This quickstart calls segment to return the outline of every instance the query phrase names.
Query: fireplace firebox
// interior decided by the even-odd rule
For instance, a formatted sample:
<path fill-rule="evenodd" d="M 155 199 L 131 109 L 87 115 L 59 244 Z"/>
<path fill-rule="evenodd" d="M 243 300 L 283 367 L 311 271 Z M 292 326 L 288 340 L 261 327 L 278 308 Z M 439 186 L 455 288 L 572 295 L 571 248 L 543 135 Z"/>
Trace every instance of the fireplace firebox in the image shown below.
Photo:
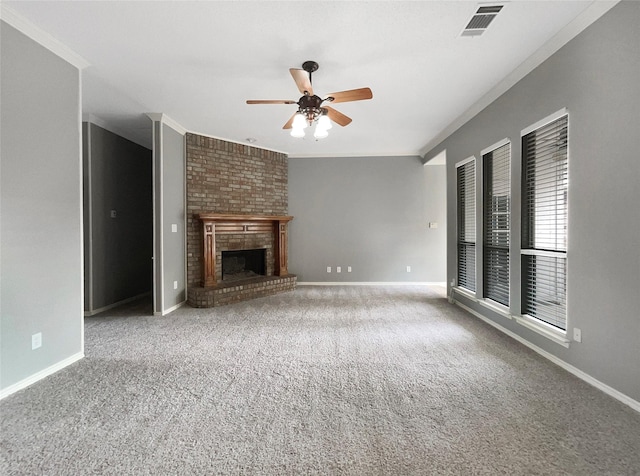
<path fill-rule="evenodd" d="M 222 282 L 238 281 L 266 275 L 266 248 L 259 249 L 226 251 L 222 251 Z"/>

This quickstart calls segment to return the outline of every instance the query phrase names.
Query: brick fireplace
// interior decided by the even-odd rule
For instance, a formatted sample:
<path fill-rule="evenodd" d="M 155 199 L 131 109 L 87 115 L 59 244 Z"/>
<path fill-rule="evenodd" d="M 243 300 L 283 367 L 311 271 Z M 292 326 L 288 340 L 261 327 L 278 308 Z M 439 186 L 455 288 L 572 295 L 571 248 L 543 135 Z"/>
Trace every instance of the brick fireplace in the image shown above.
<path fill-rule="evenodd" d="M 193 307 L 211 307 L 295 289 L 296 277 L 289 274 L 286 262 L 286 226 L 291 217 L 287 216 L 288 200 L 287 155 L 281 153 L 189 133 L 186 137 L 187 157 L 187 207 L 188 213 L 187 252 L 188 300 Z M 265 275 L 241 280 L 226 281 L 222 279 L 222 251 L 264 249 L 265 263 Z M 207 256 L 207 239 L 214 242 L 214 253 Z M 284 252 L 285 260 L 283 269 L 281 260 Z M 211 228 L 207 237 L 207 225 Z"/>

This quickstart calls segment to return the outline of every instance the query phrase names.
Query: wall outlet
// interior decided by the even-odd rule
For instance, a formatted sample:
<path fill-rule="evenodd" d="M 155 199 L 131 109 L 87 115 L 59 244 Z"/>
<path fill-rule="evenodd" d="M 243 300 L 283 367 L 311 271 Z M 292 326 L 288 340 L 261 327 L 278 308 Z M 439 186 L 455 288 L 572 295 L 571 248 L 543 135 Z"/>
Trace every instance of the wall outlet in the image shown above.
<path fill-rule="evenodd" d="M 172 224 L 171 227 L 171 231 L 174 233 L 178 232 L 177 231 L 177 224 Z"/>
<path fill-rule="evenodd" d="M 42 346 L 42 333 L 37 333 L 32 335 L 32 350 L 34 350 Z"/>
<path fill-rule="evenodd" d="M 411 272 L 411 266 L 406 266 L 406 272 L 409 273 Z"/>
<path fill-rule="evenodd" d="M 115 210 L 111 210 L 110 213 L 110 218 L 116 218 L 117 214 L 117 211 Z"/>
<path fill-rule="evenodd" d="M 352 267 L 350 266 L 347 267 L 347 272 L 350 273 L 352 272 Z"/>
<path fill-rule="evenodd" d="M 327 269 L 327 273 L 331 273 L 331 266 L 328 266 Z"/>
<path fill-rule="evenodd" d="M 336 271 L 337 273 L 341 273 L 341 268 L 339 265 L 337 268 L 336 266 Z"/>
<path fill-rule="evenodd" d="M 573 340 L 577 342 L 581 342 L 581 329 L 578 328 L 574 328 L 573 331 Z"/>
<path fill-rule="evenodd" d="M 173 284 L 173 288 L 174 290 L 178 288 L 178 281 L 174 281 Z"/>

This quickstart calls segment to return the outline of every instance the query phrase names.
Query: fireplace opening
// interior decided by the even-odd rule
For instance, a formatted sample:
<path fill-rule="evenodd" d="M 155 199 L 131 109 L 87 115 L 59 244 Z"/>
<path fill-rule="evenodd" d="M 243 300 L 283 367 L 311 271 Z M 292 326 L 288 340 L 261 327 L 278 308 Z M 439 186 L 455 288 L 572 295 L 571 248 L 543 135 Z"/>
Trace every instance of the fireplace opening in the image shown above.
<path fill-rule="evenodd" d="M 262 248 L 260 249 L 226 251 L 222 251 L 222 280 L 227 282 L 232 281 L 237 281 L 265 275 L 266 249 Z"/>

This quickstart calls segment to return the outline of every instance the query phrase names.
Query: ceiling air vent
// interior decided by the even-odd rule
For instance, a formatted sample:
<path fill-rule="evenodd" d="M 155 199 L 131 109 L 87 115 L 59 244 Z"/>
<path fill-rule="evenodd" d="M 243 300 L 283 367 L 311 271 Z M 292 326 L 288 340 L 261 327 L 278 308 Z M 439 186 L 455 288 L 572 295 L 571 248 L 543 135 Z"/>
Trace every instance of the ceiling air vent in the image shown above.
<path fill-rule="evenodd" d="M 502 9 L 504 5 L 492 5 L 490 6 L 486 5 L 484 6 L 480 6 L 470 20 L 460 36 L 478 36 L 484 33 L 490 24 Z"/>

